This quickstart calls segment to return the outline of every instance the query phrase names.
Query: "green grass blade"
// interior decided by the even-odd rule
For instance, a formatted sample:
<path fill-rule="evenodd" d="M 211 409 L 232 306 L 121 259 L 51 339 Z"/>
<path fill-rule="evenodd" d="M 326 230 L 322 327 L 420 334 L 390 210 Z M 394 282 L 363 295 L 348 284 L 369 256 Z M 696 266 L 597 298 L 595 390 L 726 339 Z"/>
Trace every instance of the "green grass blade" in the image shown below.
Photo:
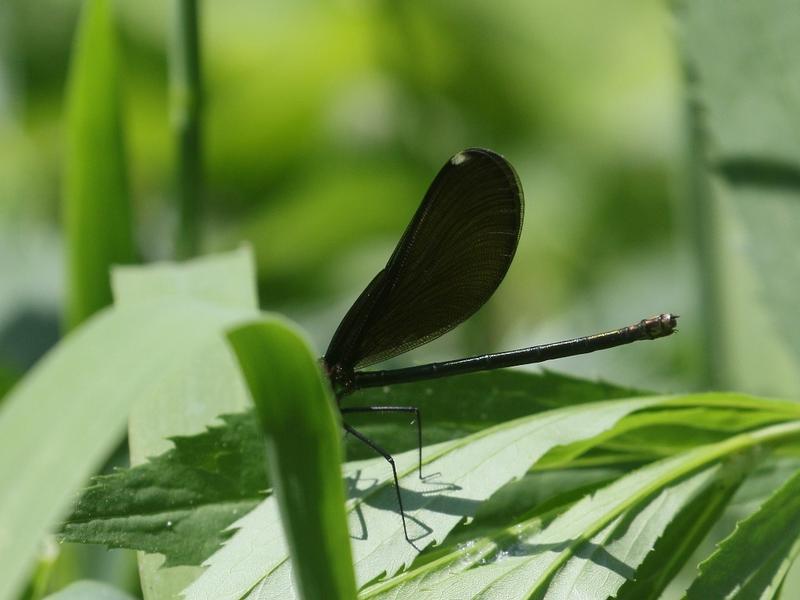
<path fill-rule="evenodd" d="M 317 361 L 298 333 L 277 320 L 243 326 L 230 332 L 228 338 L 237 357 L 258 413 L 267 444 L 268 469 L 278 503 L 301 599 L 352 599 L 357 595 L 344 508 L 344 484 L 341 473 L 341 430 L 333 397 L 327 384 L 322 379 Z"/>
<path fill-rule="evenodd" d="M 300 596 L 306 599 L 353 599 L 356 593 L 349 537 L 344 507 L 345 496 L 341 472 L 341 431 L 333 398 L 328 386 L 323 380 L 316 360 L 299 334 L 280 321 L 268 321 L 245 326 L 231 331 L 227 337 L 235 351 L 255 404 L 266 439 L 269 473 L 278 502 Z"/>
<path fill-rule="evenodd" d="M 67 329 L 73 328 L 98 310 L 110 304 L 112 300 L 109 271 L 113 264 L 134 262 L 135 257 L 124 150 L 115 36 L 108 0 L 88 0 L 84 6 L 73 51 L 68 86 L 63 215 L 67 248 L 68 288 L 65 321 Z"/>

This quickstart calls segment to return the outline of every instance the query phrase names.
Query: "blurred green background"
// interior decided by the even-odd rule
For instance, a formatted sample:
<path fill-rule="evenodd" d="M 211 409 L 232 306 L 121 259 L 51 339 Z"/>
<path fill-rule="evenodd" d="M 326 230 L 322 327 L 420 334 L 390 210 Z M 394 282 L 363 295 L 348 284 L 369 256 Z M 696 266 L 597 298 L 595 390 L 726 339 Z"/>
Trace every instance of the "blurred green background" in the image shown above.
<path fill-rule="evenodd" d="M 488 2 L 407 1 L 263 2 L 201 2 L 203 178 L 198 178 L 199 253 L 206 254 L 248 243 L 255 249 L 262 308 L 287 314 L 306 328 L 321 355 L 346 309 L 388 257 L 438 169 L 454 153 L 468 146 L 486 146 L 506 156 L 518 170 L 527 198 L 524 232 L 515 262 L 495 297 L 472 319 L 445 337 L 392 362 L 401 365 L 527 346 L 619 327 L 663 311 L 680 313 L 680 334 L 664 340 L 558 361 L 547 368 L 649 390 L 729 389 L 794 398 L 800 394 L 800 330 L 795 301 L 800 278 L 798 189 L 800 153 L 793 127 L 800 101 L 794 53 L 800 23 L 787 18 L 784 0 L 771 0 L 767 11 L 760 3 L 555 0 Z M 68 82 L 81 3 L 76 0 L 4 0 L 0 5 L 0 398 L 68 330 L 69 279 L 65 198 L 76 189 L 69 165 L 81 164 L 83 178 L 111 170 L 120 191 L 128 187 L 137 261 L 173 260 L 179 252 L 178 150 L 169 78 L 174 1 L 111 2 L 118 54 L 119 90 L 103 88 L 105 70 L 91 74 L 93 45 L 84 54 L 83 86 Z M 129 554 L 74 547 L 60 552 L 48 545 L 41 558 L 60 556 L 50 590 L 78 576 L 112 579 L 136 589 L 135 567 Z M 92 110 L 95 90 L 119 96 L 125 161 L 115 165 L 110 153 L 82 154 L 70 131 L 92 131 L 91 119 L 116 118 Z M 95 227 L 125 218 L 127 199 L 122 191 L 95 207 Z M 91 253 L 92 238 L 78 238 Z M 113 62 L 95 61 L 113 73 Z"/>
<path fill-rule="evenodd" d="M 673 45 L 671 15 L 661 3 L 620 0 L 598 3 L 549 1 L 504 3 L 502 10 L 482 2 L 298 2 L 239 2 L 202 4 L 202 57 L 205 81 L 204 162 L 206 171 L 201 243 L 203 253 L 250 242 L 257 253 L 262 307 L 288 314 L 308 329 L 321 352 L 351 301 L 385 261 L 436 172 L 449 156 L 467 146 L 485 146 L 504 154 L 519 171 L 527 199 L 524 233 L 514 266 L 492 301 L 469 324 L 396 364 L 534 344 L 617 327 L 664 310 L 682 313 L 681 335 L 645 348 L 630 348 L 554 363 L 552 368 L 657 389 L 682 390 L 703 384 L 702 365 L 697 365 L 691 258 L 680 216 L 683 134 L 680 71 Z M 64 260 L 59 222 L 65 145 L 65 84 L 80 2 L 7 0 L 0 9 L 0 311 L 0 370 L 4 381 L 20 375 L 58 336 L 64 293 Z M 143 261 L 173 258 L 175 243 L 175 146 L 170 128 L 167 58 L 172 12 L 168 2 L 115 3 L 125 141 L 138 251 Z"/>

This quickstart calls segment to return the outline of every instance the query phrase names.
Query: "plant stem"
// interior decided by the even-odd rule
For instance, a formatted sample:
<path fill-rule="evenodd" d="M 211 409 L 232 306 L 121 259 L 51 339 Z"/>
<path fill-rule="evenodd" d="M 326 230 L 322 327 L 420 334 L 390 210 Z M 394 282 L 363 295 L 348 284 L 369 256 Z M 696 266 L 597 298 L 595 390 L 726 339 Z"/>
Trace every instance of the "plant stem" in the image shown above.
<path fill-rule="evenodd" d="M 176 254 L 180 259 L 197 255 L 200 239 L 200 218 L 202 211 L 203 178 L 202 163 L 202 135 L 201 122 L 202 102 L 199 33 L 199 12 L 197 0 L 173 0 L 174 7 L 172 41 L 169 54 L 170 70 L 170 94 L 172 119 L 177 149 L 177 171 L 176 192 L 178 207 L 178 228 L 176 236 Z"/>

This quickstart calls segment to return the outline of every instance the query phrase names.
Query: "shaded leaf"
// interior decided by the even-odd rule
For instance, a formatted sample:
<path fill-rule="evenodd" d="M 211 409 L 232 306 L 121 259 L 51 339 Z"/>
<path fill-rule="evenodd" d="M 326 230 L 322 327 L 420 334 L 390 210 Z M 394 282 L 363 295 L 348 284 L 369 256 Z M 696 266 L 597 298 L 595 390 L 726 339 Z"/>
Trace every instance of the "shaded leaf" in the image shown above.
<path fill-rule="evenodd" d="M 209 427 L 206 432 L 191 437 L 179 436 L 171 438 L 176 447 L 136 467 L 94 478 L 93 485 L 84 491 L 76 508 L 66 520 L 60 535 L 64 541 L 101 544 L 111 547 L 122 547 L 166 555 L 164 566 L 198 565 L 215 551 L 228 536 L 224 532 L 227 526 L 254 508 L 264 497 L 268 486 L 263 455 L 263 440 L 250 413 L 222 416 L 223 425 Z"/>
<path fill-rule="evenodd" d="M 797 109 L 800 104 L 800 86 L 795 75 L 800 66 L 800 18 L 791 0 L 766 0 L 762 2 L 727 2 L 723 0 L 680 1 L 681 40 L 689 74 L 688 95 L 696 105 L 695 167 L 707 169 L 703 193 L 695 200 L 709 222 L 700 223 L 698 234 L 708 238 L 701 242 L 712 256 L 704 271 L 704 278 L 719 287 L 714 312 L 726 319 L 716 336 L 717 348 L 711 349 L 724 358 L 726 379 L 738 388 L 758 389 L 763 392 L 797 395 L 800 386 L 796 366 L 800 360 L 800 332 L 795 317 L 796 285 L 800 272 L 796 239 L 800 236 L 800 148 Z"/>
<path fill-rule="evenodd" d="M 723 465 L 712 482 L 676 515 L 645 560 L 636 571 L 635 578 L 624 583 L 616 597 L 620 600 L 635 600 L 658 599 L 666 587 L 691 556 L 696 547 L 701 543 L 712 526 L 716 523 L 748 472 L 747 465 L 735 460 Z"/>

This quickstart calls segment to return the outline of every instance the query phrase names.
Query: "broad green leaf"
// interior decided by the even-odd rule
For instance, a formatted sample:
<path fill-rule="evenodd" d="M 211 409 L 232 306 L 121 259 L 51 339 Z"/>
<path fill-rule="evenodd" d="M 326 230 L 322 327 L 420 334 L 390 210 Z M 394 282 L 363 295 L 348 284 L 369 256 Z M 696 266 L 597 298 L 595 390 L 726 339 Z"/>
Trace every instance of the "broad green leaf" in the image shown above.
<path fill-rule="evenodd" d="M 62 534 L 65 540 L 129 548 L 165 554 L 165 566 L 199 564 L 231 533 L 221 531 L 264 499 L 264 491 L 268 486 L 261 453 L 263 441 L 253 412 L 220 416 L 222 423 L 192 437 L 178 436 L 173 438 L 174 448 L 135 467 L 97 478 L 84 493 L 75 511 L 66 521 Z M 707 394 L 689 398 L 705 406 L 681 406 L 682 399 L 672 399 L 670 411 L 656 408 L 626 416 L 613 428 L 591 439 L 553 448 L 536 464 L 538 470 L 501 488 L 476 514 L 476 519 L 507 520 L 530 510 L 548 490 L 573 488 L 571 481 L 593 486 L 598 477 L 609 479 L 621 474 L 620 470 L 659 456 L 651 453 L 635 461 L 628 452 L 612 457 L 605 448 L 619 446 L 634 451 L 641 440 L 628 441 L 631 436 L 641 430 L 645 439 L 659 426 L 667 427 L 673 436 L 686 436 L 691 430 L 736 432 L 800 414 L 797 405 L 733 395 Z M 536 396 L 539 383 L 561 381 L 558 376 L 547 374 L 545 378 L 533 374 L 509 382 L 507 388 L 502 386 L 503 377 L 494 392 L 499 397 L 521 397 L 523 391 Z M 564 377 L 568 389 L 591 390 L 593 385 L 588 382 L 576 388 L 577 381 Z M 573 468 L 593 461 L 609 464 L 611 469 Z M 588 459 L 575 459 L 588 450 Z M 168 522 L 173 525 L 167 529 L 158 526 Z M 463 415 L 468 421 L 473 416 L 468 412 Z M 689 436 L 689 442 L 699 443 L 697 439 Z M 558 470 L 567 465 L 573 470 Z"/>
<path fill-rule="evenodd" d="M 174 448 L 137 466 L 94 478 L 92 486 L 84 491 L 75 509 L 65 522 L 60 535 L 63 541 L 102 544 L 111 547 L 122 547 L 165 555 L 164 567 L 183 565 L 198 565 L 215 551 L 228 536 L 224 532 L 227 526 L 254 508 L 264 497 L 268 485 L 263 454 L 263 439 L 251 412 L 219 417 L 224 424 L 210 426 L 207 431 L 191 437 L 177 436 L 171 438 Z"/>
<path fill-rule="evenodd" d="M 391 597 L 403 594 L 412 594 L 416 589 L 423 588 L 447 574 L 468 568 L 499 552 L 502 544 L 518 537 L 523 526 L 528 532 L 537 529 L 582 497 L 618 477 L 623 472 L 607 469 L 574 469 L 548 472 L 529 472 L 522 480 L 511 482 L 481 506 L 474 522 L 459 527 L 447 538 L 444 545 L 423 552 L 411 568 L 390 579 L 369 587 L 360 594 L 364 598 L 379 597 L 385 594 Z"/>
<path fill-rule="evenodd" d="M 68 261 L 66 325 L 71 329 L 100 309 L 110 304 L 112 299 L 109 272 L 111 265 L 134 262 L 133 227 L 129 202 L 123 140 L 115 34 L 108 0 L 88 0 L 84 6 L 74 46 L 70 70 L 67 99 L 67 134 L 63 208 Z"/>
<path fill-rule="evenodd" d="M 382 459 L 349 465 L 348 476 L 352 499 L 348 509 L 357 579 L 361 586 L 384 572 L 390 575 L 410 565 L 420 550 L 433 543 L 440 543 L 451 529 L 464 517 L 474 516 L 480 504 L 510 480 L 521 477 L 542 455 L 555 445 L 591 437 L 611 427 L 626 414 L 661 402 L 662 398 L 643 398 L 590 404 L 560 409 L 507 422 L 460 439 L 426 449 L 423 468 L 424 480 L 418 478 L 414 451 L 395 456 L 409 527 L 409 535 L 415 543 L 410 545 L 404 538 L 389 468 Z M 186 598 L 238 598 L 268 576 L 248 597 L 269 598 L 291 589 L 291 567 L 286 555 L 275 551 L 276 530 L 249 530 L 240 522 L 233 525 L 239 529 L 222 550 L 206 561 L 210 568 L 186 591 Z M 276 512 L 271 498 L 256 510 L 272 516 Z M 244 562 L 257 568 L 244 568 Z"/>
<path fill-rule="evenodd" d="M 420 408 L 423 424 L 424 444 L 438 443 L 475 432 L 495 424 L 555 408 L 589 402 L 649 395 L 644 392 L 599 381 L 588 381 L 548 371 L 532 372 L 501 370 L 359 391 L 344 400 L 343 406 L 367 406 L 374 405 L 415 406 Z M 406 419 L 383 415 L 365 415 L 351 414 L 347 421 L 363 433 L 395 451 L 401 451 L 417 447 L 416 429 Z M 354 438 L 346 438 L 348 460 L 373 457 L 371 450 Z"/>
<path fill-rule="evenodd" d="M 264 491 L 268 486 L 261 449 L 264 442 L 254 413 L 248 412 L 220 416 L 222 423 L 192 437 L 178 436 L 170 438 L 176 447 L 137 466 L 97 478 L 84 493 L 75 511 L 66 520 L 62 533 L 64 540 L 136 549 L 165 555 L 165 566 L 201 564 L 230 533 L 222 530 L 264 499 Z M 433 410 L 423 410 L 425 442 L 430 442 L 430 429 L 442 432 L 470 432 L 486 420 L 486 426 L 552 406 L 567 405 L 572 397 L 578 402 L 624 395 L 628 390 L 601 383 L 587 382 L 547 372 L 541 374 L 498 372 L 491 378 L 481 374 L 457 378 L 460 382 L 441 380 L 432 381 L 430 387 L 399 386 L 366 399 L 377 402 L 386 396 L 391 404 L 414 403 L 413 391 L 419 392 Z M 179 270 L 163 265 L 148 267 L 145 277 L 133 277 L 135 272 L 115 279 L 115 289 L 121 304 L 134 303 L 140 295 L 145 302 L 149 294 L 206 295 L 224 300 L 223 291 L 195 289 L 191 274 L 199 266 L 188 263 Z M 403 447 L 393 439 L 397 431 L 365 426 L 363 430 L 372 434 L 394 452 Z M 237 265 L 205 262 L 208 271 L 225 269 L 230 275 Z M 481 394 L 497 401 L 497 410 L 490 411 Z M 442 411 L 441 404 L 460 407 L 458 411 Z M 395 429 L 415 431 L 408 423 L 400 423 Z M 416 435 L 410 435 L 409 447 L 416 447 Z M 168 530 L 157 526 L 168 522 L 172 524 Z"/>
<path fill-rule="evenodd" d="M 800 551 L 800 472 L 798 472 L 767 500 L 760 509 L 738 524 L 733 534 L 722 542 L 716 552 L 699 566 L 700 574 L 687 592 L 687 598 L 729 598 L 733 597 L 770 598 L 776 594 L 788 570 Z"/>
<path fill-rule="evenodd" d="M 0 437 L 3 441 L 3 451 L 0 455 L 0 478 L 4 486 L 0 498 L 0 598 L 10 598 L 26 576 L 42 536 L 62 518 L 75 493 L 122 439 L 130 410 L 144 420 L 141 427 L 161 445 L 142 446 L 143 434 L 131 435 L 134 460 L 158 454 L 169 446 L 167 435 L 195 433 L 221 413 L 242 409 L 246 402 L 243 386 L 220 333 L 226 328 L 257 315 L 254 298 L 248 298 L 253 283 L 218 277 L 214 285 L 242 290 L 240 306 L 216 304 L 201 297 L 194 300 L 170 297 L 160 300 L 155 293 L 148 301 L 107 309 L 68 336 L 14 387 L 0 409 Z M 193 400 L 181 409 L 196 421 L 193 427 L 167 430 L 166 419 L 177 389 Z M 242 272 L 238 265 L 252 263 L 247 252 L 238 252 L 198 263 L 229 264 L 232 275 Z M 195 271 L 197 279 L 204 279 L 203 268 Z"/>
<path fill-rule="evenodd" d="M 795 75 L 800 66 L 800 17 L 792 0 L 765 0 L 761 2 L 729 2 L 722 0 L 680 2 L 681 38 L 688 74 L 688 95 L 696 105 L 695 167 L 708 169 L 706 191 L 696 200 L 712 222 L 699 224 L 698 233 L 709 238 L 700 242 L 713 249 L 713 264 L 709 264 L 703 278 L 716 281 L 719 306 L 713 306 L 720 355 L 726 356 L 727 376 L 738 387 L 796 396 L 800 387 L 796 366 L 800 360 L 800 329 L 795 318 L 796 284 L 800 275 L 797 240 L 800 235 L 800 141 L 796 107 L 800 106 L 800 85 Z"/>
<path fill-rule="evenodd" d="M 133 597 L 109 585 L 95 581 L 83 580 L 74 583 L 56 593 L 47 596 L 45 600 L 134 600 Z"/>
<path fill-rule="evenodd" d="M 254 402 L 266 443 L 268 467 L 280 513 L 284 533 L 292 560 L 299 597 L 308 599 L 323 598 L 348 600 L 355 597 L 356 591 L 344 505 L 345 495 L 340 473 L 341 457 L 341 426 L 332 392 L 308 346 L 299 335 L 284 323 L 274 320 L 244 326 L 229 332 L 228 339 L 235 352 Z"/>
<path fill-rule="evenodd" d="M 714 524 L 716 524 L 743 480 L 747 476 L 751 461 L 734 459 L 722 465 L 714 481 L 709 485 L 680 511 L 672 520 L 645 560 L 636 571 L 635 578 L 624 583 L 617 595 L 618 600 L 656 600 L 661 597 L 663 591 L 689 559 Z"/>
<path fill-rule="evenodd" d="M 122 310 L 145 310 L 162 302 L 174 304 L 186 311 L 197 302 L 213 307 L 220 315 L 181 335 L 186 338 L 180 352 L 175 352 L 152 373 L 147 385 L 140 389 L 136 403 L 131 408 L 128 431 L 131 463 L 137 465 L 170 449 L 172 437 L 193 435 L 204 431 L 219 415 L 241 411 L 250 405 L 241 376 L 223 334 L 228 328 L 258 316 L 252 255 L 246 248 L 232 253 L 199 259 L 183 264 L 166 264 L 143 268 L 128 267 L 114 271 L 115 304 Z M 178 592 L 198 575 L 197 567 L 159 568 L 165 559 L 157 555 L 139 555 L 141 583 L 145 598 L 166 599 L 176 597 Z M 158 338 L 151 342 L 154 347 L 164 343 Z"/>
<path fill-rule="evenodd" d="M 520 552 L 519 541 L 523 535 L 530 535 L 540 530 L 567 507 L 580 498 L 574 496 L 581 488 L 569 491 L 570 481 L 580 478 L 582 469 L 564 471 L 560 478 L 567 474 L 565 493 L 554 498 L 551 502 L 537 506 L 530 517 L 506 523 L 504 529 L 479 528 L 479 536 L 474 536 L 451 548 L 448 553 L 416 568 L 364 590 L 362 598 L 414 598 L 418 591 L 436 585 L 456 572 L 461 572 L 476 565 L 502 561 L 509 555 L 516 555 Z M 676 552 L 675 538 L 685 545 L 687 540 L 681 539 L 682 534 L 687 533 L 687 527 L 681 527 L 679 532 L 672 532 L 672 539 L 668 539 L 675 525 L 674 517 L 664 537 L 659 540 L 641 568 L 652 563 L 655 576 L 663 574 L 661 567 L 672 573 L 668 563 L 681 560 L 689 555 L 669 556 L 668 549 Z M 678 518 L 690 519 L 682 513 L 693 507 L 704 504 L 709 492 L 717 489 L 721 480 L 726 481 L 731 475 L 726 472 L 710 483 L 700 482 L 705 488 L 679 513 Z M 638 552 L 647 551 L 648 545 L 659 532 L 652 529 L 654 520 L 651 513 L 649 522 L 650 532 L 649 540 L 638 530 L 640 537 L 636 541 Z M 661 527 L 674 514 L 661 505 L 656 515 Z M 582 496 L 592 494 L 598 486 L 584 486 Z M 652 584 L 652 582 L 639 582 L 641 570 L 636 572 L 637 584 Z M 647 596 L 635 593 L 630 598 L 642 598 Z M 685 504 L 690 498 L 679 499 L 679 503 Z M 651 502 L 650 509 L 660 506 Z M 627 585 L 635 582 L 628 581 L 621 591 L 626 589 Z M 697 490 L 688 489 L 692 494 Z M 616 540 L 618 547 L 621 540 Z M 635 570 L 632 566 L 628 572 Z"/>
<path fill-rule="evenodd" d="M 711 482 L 719 461 L 750 448 L 796 436 L 800 433 L 800 420 L 741 434 L 719 443 L 697 448 L 639 469 L 577 503 L 542 529 L 520 537 L 510 554 L 494 562 L 447 576 L 413 597 L 420 598 L 467 597 L 474 598 L 532 598 L 605 597 L 615 595 L 623 583 L 632 576 L 672 518 Z"/>
<path fill-rule="evenodd" d="M 771 453 L 755 448 L 752 452 L 744 453 L 757 460 L 760 454 L 768 455 L 746 477 L 700 544 L 691 554 L 679 572 L 668 584 L 663 594 L 663 598 L 682 598 L 697 576 L 697 565 L 708 558 L 722 541 L 731 535 L 737 524 L 756 512 L 772 494 L 800 469 L 800 459 L 796 457 L 784 458 L 780 456 L 782 450 L 787 444 L 774 448 Z"/>

